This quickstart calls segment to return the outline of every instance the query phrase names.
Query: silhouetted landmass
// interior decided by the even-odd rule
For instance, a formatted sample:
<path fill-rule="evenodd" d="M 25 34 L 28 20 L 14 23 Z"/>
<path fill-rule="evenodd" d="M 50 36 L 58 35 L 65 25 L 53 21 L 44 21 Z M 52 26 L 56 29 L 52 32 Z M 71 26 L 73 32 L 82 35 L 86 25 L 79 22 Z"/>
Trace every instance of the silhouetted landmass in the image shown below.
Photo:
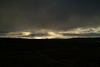
<path fill-rule="evenodd" d="M 2 62 L 0 64 L 4 66 L 7 65 L 5 66 L 20 67 L 24 66 L 31 67 L 29 66 L 34 67 L 87 67 L 87 66 L 89 67 L 94 66 L 92 67 L 97 67 L 99 65 L 100 59 L 100 38 L 82 38 L 66 39 L 47 39 L 41 40 L 29 39 L 31 40 L 25 39 L 21 39 L 5 38 L 0 38 L 0 59 Z"/>

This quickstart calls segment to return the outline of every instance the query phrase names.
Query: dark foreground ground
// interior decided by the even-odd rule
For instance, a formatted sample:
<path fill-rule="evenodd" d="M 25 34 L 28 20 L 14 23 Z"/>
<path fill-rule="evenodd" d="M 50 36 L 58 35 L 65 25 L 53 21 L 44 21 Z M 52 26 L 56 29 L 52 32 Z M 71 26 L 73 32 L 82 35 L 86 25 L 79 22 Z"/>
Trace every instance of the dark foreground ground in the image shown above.
<path fill-rule="evenodd" d="M 22 66 L 27 67 L 92 67 L 90 66 L 95 67 L 99 67 L 100 59 L 100 39 L 98 38 L 91 39 L 87 38 L 86 40 L 86 38 L 82 39 L 83 38 L 77 39 L 60 39 L 56 40 L 58 39 L 48 40 L 34 40 L 18 39 L 13 39 L 5 38 L 1 38 L 0 41 L 0 61 L 1 61 L 0 65 L 3 65 L 1 66 L 0 67 L 4 66 L 3 67 L 7 66 L 5 67 L 24 67 Z"/>

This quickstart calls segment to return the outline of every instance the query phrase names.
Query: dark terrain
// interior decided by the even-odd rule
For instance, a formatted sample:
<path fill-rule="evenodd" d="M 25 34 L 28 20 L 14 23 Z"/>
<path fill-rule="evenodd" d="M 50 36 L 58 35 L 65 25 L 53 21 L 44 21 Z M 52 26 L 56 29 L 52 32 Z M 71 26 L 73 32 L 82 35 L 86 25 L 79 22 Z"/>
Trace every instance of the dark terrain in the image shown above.
<path fill-rule="evenodd" d="M 0 65 L 3 65 L 1 66 L 0 67 L 4 66 L 3 67 L 7 66 L 5 67 L 21 67 L 25 66 L 30 67 L 91 67 L 91 66 L 95 67 L 99 67 L 100 59 L 100 39 L 98 38 L 80 38 L 76 39 L 78 38 L 70 39 L 56 39 L 35 40 L 20 39 L 4 38 L 0 38 L 0 61 L 1 61 Z"/>

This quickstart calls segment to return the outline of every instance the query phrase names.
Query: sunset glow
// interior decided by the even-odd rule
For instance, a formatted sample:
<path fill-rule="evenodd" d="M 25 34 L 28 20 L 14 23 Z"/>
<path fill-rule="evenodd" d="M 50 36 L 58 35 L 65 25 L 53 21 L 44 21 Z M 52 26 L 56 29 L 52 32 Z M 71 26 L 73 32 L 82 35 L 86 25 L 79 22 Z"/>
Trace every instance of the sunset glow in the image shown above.
<path fill-rule="evenodd" d="M 22 34 L 27 36 L 31 34 L 31 32 L 22 32 Z"/>

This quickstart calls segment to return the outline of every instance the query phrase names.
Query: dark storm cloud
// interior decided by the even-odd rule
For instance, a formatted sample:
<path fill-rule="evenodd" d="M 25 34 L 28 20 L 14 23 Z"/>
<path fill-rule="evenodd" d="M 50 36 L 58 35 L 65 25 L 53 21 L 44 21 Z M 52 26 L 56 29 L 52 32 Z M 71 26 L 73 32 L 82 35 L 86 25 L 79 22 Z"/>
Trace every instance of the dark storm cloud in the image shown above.
<path fill-rule="evenodd" d="M 67 30 L 80 27 L 96 27 L 100 25 L 100 1 L 98 0 L 91 0 L 93 1 L 87 0 L 0 0 L 0 30 L 9 30 L 14 31 L 18 30 L 33 29 L 42 29 L 40 28 L 46 29 L 63 30 Z"/>

